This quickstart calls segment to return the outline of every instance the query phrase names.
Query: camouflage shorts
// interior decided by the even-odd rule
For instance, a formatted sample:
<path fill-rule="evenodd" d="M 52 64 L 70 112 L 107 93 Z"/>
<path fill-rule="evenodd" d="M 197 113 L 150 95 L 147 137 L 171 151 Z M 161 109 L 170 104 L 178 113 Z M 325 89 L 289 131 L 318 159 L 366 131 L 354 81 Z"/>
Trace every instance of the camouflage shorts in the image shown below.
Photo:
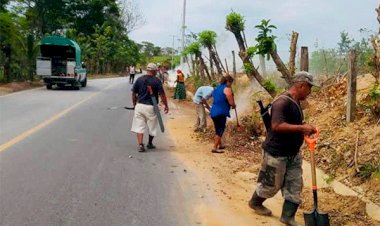
<path fill-rule="evenodd" d="M 292 157 L 275 157 L 271 155 L 264 151 L 264 156 L 261 169 L 259 174 L 257 187 L 256 192 L 260 197 L 267 198 L 271 198 L 281 189 L 282 194 L 285 199 L 291 202 L 299 204 L 301 202 L 300 195 L 303 187 L 302 170 L 302 156 L 298 154 Z"/>

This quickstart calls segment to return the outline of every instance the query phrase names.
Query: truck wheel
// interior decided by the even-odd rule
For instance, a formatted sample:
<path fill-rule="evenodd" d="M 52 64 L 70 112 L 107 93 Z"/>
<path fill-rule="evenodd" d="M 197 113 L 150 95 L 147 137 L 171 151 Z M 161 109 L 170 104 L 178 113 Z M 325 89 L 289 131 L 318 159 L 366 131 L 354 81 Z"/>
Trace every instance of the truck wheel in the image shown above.
<path fill-rule="evenodd" d="M 49 90 L 53 89 L 52 88 L 52 84 L 46 84 L 46 88 Z"/>
<path fill-rule="evenodd" d="M 88 86 L 87 85 L 87 76 L 82 83 L 81 81 L 81 86 L 84 87 Z"/>

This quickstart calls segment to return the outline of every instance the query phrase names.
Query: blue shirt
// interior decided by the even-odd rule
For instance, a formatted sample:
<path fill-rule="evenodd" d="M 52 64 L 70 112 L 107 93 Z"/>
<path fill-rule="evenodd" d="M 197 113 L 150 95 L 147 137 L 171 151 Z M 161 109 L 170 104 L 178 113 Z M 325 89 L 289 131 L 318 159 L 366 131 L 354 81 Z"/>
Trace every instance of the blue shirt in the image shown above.
<path fill-rule="evenodd" d="M 230 109 L 230 105 L 229 104 L 226 96 L 224 93 L 224 89 L 226 88 L 226 84 L 222 84 L 218 86 L 217 86 L 214 91 L 212 95 L 213 99 L 213 103 L 211 109 L 210 114 L 212 118 L 219 116 L 226 116 L 230 117 L 230 112 L 229 114 Z"/>
<path fill-rule="evenodd" d="M 202 86 L 198 88 L 193 98 L 193 102 L 197 104 L 200 104 L 202 101 L 202 99 L 208 100 L 212 95 L 214 88 L 210 86 Z"/>

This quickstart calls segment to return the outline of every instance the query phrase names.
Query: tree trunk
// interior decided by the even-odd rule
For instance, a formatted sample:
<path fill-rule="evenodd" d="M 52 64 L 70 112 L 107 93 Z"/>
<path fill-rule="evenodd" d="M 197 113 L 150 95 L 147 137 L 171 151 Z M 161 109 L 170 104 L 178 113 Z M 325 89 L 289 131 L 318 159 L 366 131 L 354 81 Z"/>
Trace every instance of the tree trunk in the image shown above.
<path fill-rule="evenodd" d="M 295 61 L 297 45 L 298 38 L 299 34 L 298 33 L 293 31 L 292 33 L 290 49 L 289 64 L 288 63 L 289 71 L 289 72 L 291 76 L 294 76 L 296 68 L 295 67 Z"/>
<path fill-rule="evenodd" d="M 193 73 L 189 60 L 190 59 L 186 56 L 185 55 L 185 59 L 188 66 L 190 75 L 194 74 Z"/>
<path fill-rule="evenodd" d="M 375 68 L 375 74 L 374 76 L 377 82 L 378 83 L 379 83 L 380 77 L 380 44 L 378 39 L 374 37 L 372 37 L 371 41 L 373 48 L 375 52 L 373 59 L 374 60 Z"/>
<path fill-rule="evenodd" d="M 27 37 L 27 43 L 28 51 L 27 49 L 28 63 L 28 72 L 29 80 L 32 81 L 33 81 L 33 75 L 34 63 L 33 65 L 34 59 L 33 54 L 34 38 L 32 34 L 29 34 Z"/>
<path fill-rule="evenodd" d="M 377 19 L 380 25 L 380 3 L 378 8 L 375 8 L 376 11 L 378 15 L 377 14 Z M 379 35 L 380 33 L 380 27 L 379 29 Z"/>
<path fill-rule="evenodd" d="M 215 78 L 215 73 L 213 63 L 212 50 L 211 52 L 210 48 L 208 48 L 209 52 L 209 57 L 210 69 L 211 77 L 214 78 Z"/>
<path fill-rule="evenodd" d="M 329 78 L 328 65 L 328 64 L 325 51 L 323 48 L 322 53 L 324 58 L 325 68 L 326 78 Z"/>
<path fill-rule="evenodd" d="M 235 51 L 232 50 L 233 62 L 233 77 L 236 77 L 236 66 L 235 55 Z"/>
<path fill-rule="evenodd" d="M 222 74 L 222 69 L 220 63 L 217 58 L 216 54 L 213 50 L 211 46 L 209 49 L 210 53 L 210 61 L 214 61 L 218 74 L 218 76 L 219 78 Z"/>
<path fill-rule="evenodd" d="M 253 77 L 257 80 L 262 87 L 273 97 L 277 96 L 276 95 L 276 91 L 272 91 L 268 90 L 265 86 L 265 81 L 264 79 L 257 70 L 254 66 L 252 62 L 250 60 L 246 52 L 246 48 L 244 42 L 244 41 L 240 32 L 235 32 L 234 34 L 236 39 L 239 46 L 240 52 L 239 50 L 239 55 L 243 62 L 243 65 L 248 65 L 252 70 L 247 72 L 247 75 L 252 78 Z"/>
<path fill-rule="evenodd" d="M 228 63 L 227 64 L 227 59 L 225 57 L 225 59 L 226 73 L 229 74 Z"/>
<path fill-rule="evenodd" d="M 348 123 L 353 122 L 355 118 L 356 107 L 356 103 L 357 83 L 357 66 L 356 68 L 357 60 L 356 50 L 351 50 L 349 54 L 349 73 L 347 83 L 347 103 L 346 120 Z"/>
<path fill-rule="evenodd" d="M 276 50 L 274 50 L 270 52 L 270 54 L 277 67 L 277 69 L 282 75 L 282 79 L 283 77 L 289 86 L 290 84 L 292 79 L 289 70 L 288 70 L 283 62 L 279 56 Z"/>
<path fill-rule="evenodd" d="M 240 52 L 244 52 L 245 54 L 246 50 L 246 49 L 243 38 L 240 32 L 236 32 L 238 33 L 234 33 L 236 39 L 240 50 L 239 54 L 240 56 Z"/>
<path fill-rule="evenodd" d="M 309 71 L 309 61 L 308 48 L 304 46 L 302 47 L 301 48 L 301 63 L 300 67 L 301 71 Z"/>
<path fill-rule="evenodd" d="M 200 62 L 200 69 L 202 73 L 204 71 L 206 74 L 208 80 L 211 81 L 212 81 L 212 78 L 211 78 L 208 70 L 204 61 L 203 56 L 202 58 L 201 53 L 199 53 L 197 57 L 199 58 Z"/>
<path fill-rule="evenodd" d="M 195 62 L 195 66 L 196 74 L 197 74 L 202 78 L 200 79 L 204 80 L 206 79 L 203 71 L 200 70 L 200 61 L 196 55 Z"/>
<path fill-rule="evenodd" d="M 260 67 L 261 73 L 265 79 L 266 75 L 267 77 L 266 67 L 265 60 L 265 56 L 263 55 L 259 55 Z"/>
<path fill-rule="evenodd" d="M 11 66 L 10 68 L 11 62 L 11 47 L 9 45 L 5 45 L 2 50 L 4 52 L 5 56 L 4 73 L 5 80 L 7 83 L 11 81 Z"/>
<path fill-rule="evenodd" d="M 221 60 L 218 53 L 215 45 L 211 48 L 213 48 L 214 55 L 217 62 L 218 60 L 219 64 L 219 65 L 222 70 L 227 73 L 226 69 L 225 69 Z"/>

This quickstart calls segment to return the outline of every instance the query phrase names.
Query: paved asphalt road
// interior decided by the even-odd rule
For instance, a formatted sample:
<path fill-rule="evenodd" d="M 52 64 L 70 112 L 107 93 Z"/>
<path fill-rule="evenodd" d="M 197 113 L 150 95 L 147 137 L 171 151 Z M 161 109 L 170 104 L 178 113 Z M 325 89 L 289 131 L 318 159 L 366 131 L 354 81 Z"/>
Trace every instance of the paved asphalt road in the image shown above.
<path fill-rule="evenodd" d="M 181 173 L 172 171 L 183 171 L 179 163 L 168 151 L 171 142 L 163 135 L 157 139 L 158 150 L 138 154 L 135 135 L 129 131 L 131 126 L 133 112 L 118 108 L 131 104 L 130 91 L 131 87 L 126 78 L 106 79 L 90 80 L 87 87 L 78 91 L 67 89 L 48 90 L 41 88 L 0 97 L 0 225 L 36 225 L 40 226 L 57 225 L 97 225 L 101 226 L 112 225 L 170 226 L 195 225 L 195 221 L 192 215 L 191 193 L 181 181 Z"/>

